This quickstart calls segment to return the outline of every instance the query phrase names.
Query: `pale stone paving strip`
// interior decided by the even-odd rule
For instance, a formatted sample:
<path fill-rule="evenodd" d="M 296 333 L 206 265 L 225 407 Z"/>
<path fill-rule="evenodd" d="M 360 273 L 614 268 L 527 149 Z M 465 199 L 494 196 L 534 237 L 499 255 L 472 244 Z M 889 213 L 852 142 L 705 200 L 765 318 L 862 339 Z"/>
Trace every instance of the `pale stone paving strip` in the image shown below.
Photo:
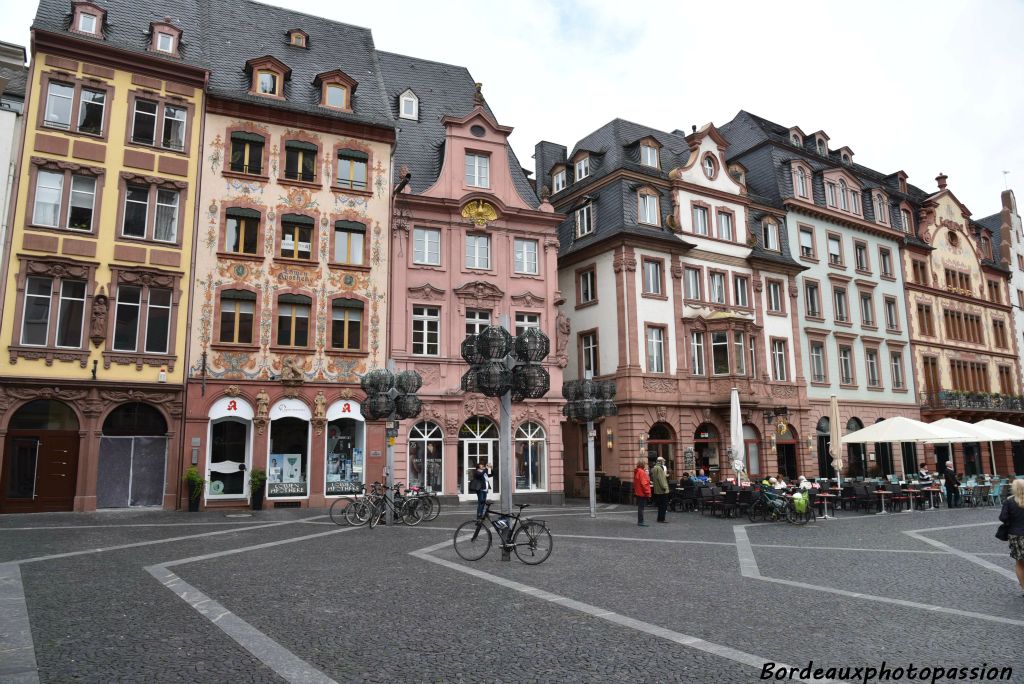
<path fill-rule="evenodd" d="M 2 563 L 0 567 L 0 681 L 12 684 L 35 684 L 39 681 L 33 641 L 20 570 L 17 563 Z"/>
<path fill-rule="evenodd" d="M 969 561 L 987 569 L 994 571 L 1014 581 L 1017 581 L 1016 575 L 1008 569 L 1001 567 L 981 558 L 976 554 L 966 552 L 925 536 L 920 533 L 950 529 L 954 529 L 985 526 L 992 528 L 994 523 L 986 522 L 935 528 L 927 528 L 902 532 L 911 537 Z"/>

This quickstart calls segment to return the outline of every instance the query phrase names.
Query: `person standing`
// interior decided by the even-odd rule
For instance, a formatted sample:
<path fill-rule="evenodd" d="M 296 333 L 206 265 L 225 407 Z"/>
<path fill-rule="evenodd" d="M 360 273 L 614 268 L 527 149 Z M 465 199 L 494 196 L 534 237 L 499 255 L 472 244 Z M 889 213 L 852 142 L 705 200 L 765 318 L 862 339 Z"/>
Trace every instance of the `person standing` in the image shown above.
<path fill-rule="evenodd" d="M 638 526 L 647 526 L 644 520 L 644 512 L 648 498 L 651 496 L 651 482 L 646 470 L 646 459 L 642 458 L 637 461 L 633 479 L 633 485 L 634 493 L 637 503 Z"/>
<path fill-rule="evenodd" d="M 473 475 L 473 482 L 478 499 L 477 518 L 483 517 L 488 493 L 490 489 L 489 472 L 486 464 L 478 460 Z"/>
<path fill-rule="evenodd" d="M 667 523 L 666 516 L 668 502 L 669 488 L 664 456 L 659 456 L 652 471 L 652 488 L 657 509 L 657 522 L 662 523 Z"/>
<path fill-rule="evenodd" d="M 954 470 L 952 461 L 946 462 L 946 469 L 944 477 L 948 508 L 959 507 L 961 502 L 960 489 L 960 483 Z"/>
<path fill-rule="evenodd" d="M 999 517 L 1000 521 L 1008 525 L 1008 543 L 1011 557 L 1015 560 L 1015 572 L 1022 592 L 1021 596 L 1024 597 L 1024 479 L 1017 478 L 1011 483 L 1011 496 L 1004 501 Z"/>

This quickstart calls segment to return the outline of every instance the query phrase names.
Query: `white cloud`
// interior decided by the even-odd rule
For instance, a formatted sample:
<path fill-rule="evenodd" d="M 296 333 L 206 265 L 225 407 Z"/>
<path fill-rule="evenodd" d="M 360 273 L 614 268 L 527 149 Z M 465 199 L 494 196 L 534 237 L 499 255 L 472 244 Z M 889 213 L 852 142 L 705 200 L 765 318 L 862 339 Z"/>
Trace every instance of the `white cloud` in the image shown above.
<path fill-rule="evenodd" d="M 332 3 L 323 0 L 280 3 L 301 11 L 371 28 L 378 48 L 466 66 L 484 86 L 484 94 L 502 123 L 516 128 L 512 141 L 522 163 L 529 167 L 534 143 L 542 138 L 569 146 L 605 122 L 620 117 L 668 130 L 711 122 L 723 124 L 741 108 L 809 132 L 824 128 L 834 146 L 850 145 L 859 162 L 887 173 L 903 168 L 914 184 L 931 191 L 940 170 L 950 175 L 950 187 L 979 217 L 998 211 L 1004 170 L 1012 170 L 1011 185 L 1024 177 L 1024 140 L 1015 127 L 1024 117 L 1024 44 L 1019 35 L 1024 22 L 1024 5 L 1013 0 L 904 2 L 869 0 L 856 3 L 790 2 L 680 2 L 575 0 L 571 2 L 524 0 L 515 3 L 445 2 Z M 32 10 L 7 7 L 2 39 L 25 43 Z"/>

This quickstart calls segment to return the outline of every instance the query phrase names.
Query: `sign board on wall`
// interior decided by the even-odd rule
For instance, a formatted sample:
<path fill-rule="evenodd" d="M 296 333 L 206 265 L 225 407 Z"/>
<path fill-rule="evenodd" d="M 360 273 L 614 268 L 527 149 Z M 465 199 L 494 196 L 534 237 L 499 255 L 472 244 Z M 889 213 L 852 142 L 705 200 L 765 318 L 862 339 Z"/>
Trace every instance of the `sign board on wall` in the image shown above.
<path fill-rule="evenodd" d="M 307 487 L 305 482 L 297 483 L 268 483 L 268 496 L 305 496 L 307 493 Z"/>
<path fill-rule="evenodd" d="M 328 422 L 343 418 L 349 418 L 361 422 L 365 421 L 359 402 L 348 400 L 343 400 L 335 402 L 329 406 L 326 412 L 326 418 Z"/>
<path fill-rule="evenodd" d="M 303 401 L 296 399 L 282 399 L 273 405 L 269 412 L 269 416 L 270 420 L 275 420 L 283 418 L 296 418 L 308 421 L 311 419 L 311 413 L 309 408 Z"/>

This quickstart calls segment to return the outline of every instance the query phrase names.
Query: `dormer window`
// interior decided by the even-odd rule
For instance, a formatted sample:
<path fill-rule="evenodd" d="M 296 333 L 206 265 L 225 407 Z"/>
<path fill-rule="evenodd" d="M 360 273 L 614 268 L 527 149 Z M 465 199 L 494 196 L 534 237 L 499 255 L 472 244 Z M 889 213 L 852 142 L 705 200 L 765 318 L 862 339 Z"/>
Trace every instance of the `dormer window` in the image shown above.
<path fill-rule="evenodd" d="M 648 144 L 643 144 L 640 146 L 641 158 L 641 164 L 648 167 L 659 168 L 658 148 Z"/>
<path fill-rule="evenodd" d="M 92 14 L 84 12 L 79 14 L 78 21 L 78 31 L 85 33 L 96 34 L 97 32 L 98 18 Z"/>
<path fill-rule="evenodd" d="M 797 167 L 795 188 L 797 196 L 804 198 L 808 198 L 807 177 L 806 171 L 801 167 Z"/>
<path fill-rule="evenodd" d="M 414 120 L 418 120 L 418 97 L 410 90 L 406 90 L 400 97 L 400 101 L 399 114 L 400 118 Z"/>
<path fill-rule="evenodd" d="M 575 180 L 578 181 L 583 179 L 590 175 L 590 165 L 589 156 L 584 156 L 575 163 Z"/>
<path fill-rule="evenodd" d="M 172 54 L 175 52 L 174 45 L 175 41 L 173 35 L 166 33 L 160 32 L 157 33 L 156 46 L 157 51 Z"/>
<path fill-rule="evenodd" d="M 844 153 L 842 156 L 842 160 L 844 164 L 849 165 L 853 162 L 849 154 Z"/>
<path fill-rule="evenodd" d="M 817 138 L 816 145 L 817 153 L 821 156 L 827 156 L 828 153 L 826 144 L 823 138 Z"/>
<path fill-rule="evenodd" d="M 879 193 L 875 197 L 875 212 L 876 220 L 882 224 L 887 224 L 887 203 L 883 195 Z"/>
<path fill-rule="evenodd" d="M 840 180 L 839 185 L 839 194 L 840 208 L 845 211 L 849 211 L 848 194 L 848 188 L 846 183 L 844 180 Z"/>
<path fill-rule="evenodd" d="M 343 111 L 352 111 L 352 98 L 358 85 L 356 81 L 338 69 L 318 74 L 314 80 L 314 85 L 321 87 L 321 99 L 320 106 Z"/>
<path fill-rule="evenodd" d="M 150 25 L 150 38 L 149 49 L 150 51 L 177 57 L 180 43 L 181 33 L 181 29 L 173 24 L 170 17 L 164 17 L 163 21 L 153 22 Z"/>
<path fill-rule="evenodd" d="M 791 143 L 797 146 L 802 146 L 802 142 L 800 138 L 797 134 L 795 134 L 795 133 L 791 135 Z"/>
<path fill-rule="evenodd" d="M 563 190 L 566 186 L 566 173 L 565 169 L 560 169 L 552 175 L 552 192 L 557 193 Z"/>
<path fill-rule="evenodd" d="M 772 219 L 767 219 L 762 222 L 762 244 L 764 249 L 777 252 L 781 250 L 779 239 L 779 228 L 777 223 Z"/>
<path fill-rule="evenodd" d="M 902 228 L 903 232 L 908 233 L 912 232 L 912 227 L 913 227 L 911 215 L 909 211 L 905 209 L 901 209 L 900 215 L 901 213 Z"/>
<path fill-rule="evenodd" d="M 709 180 L 714 178 L 717 173 L 717 166 L 712 155 L 709 154 L 704 156 L 702 163 L 702 167 L 704 174 Z"/>
<path fill-rule="evenodd" d="M 308 47 L 308 34 L 301 30 L 295 29 L 289 32 L 289 44 L 296 47 L 304 48 Z"/>
<path fill-rule="evenodd" d="M 288 66 L 275 57 L 269 56 L 252 59 L 246 63 L 246 68 L 251 74 L 250 93 L 270 97 L 285 97 L 285 81 L 291 76 L 291 71 Z"/>

